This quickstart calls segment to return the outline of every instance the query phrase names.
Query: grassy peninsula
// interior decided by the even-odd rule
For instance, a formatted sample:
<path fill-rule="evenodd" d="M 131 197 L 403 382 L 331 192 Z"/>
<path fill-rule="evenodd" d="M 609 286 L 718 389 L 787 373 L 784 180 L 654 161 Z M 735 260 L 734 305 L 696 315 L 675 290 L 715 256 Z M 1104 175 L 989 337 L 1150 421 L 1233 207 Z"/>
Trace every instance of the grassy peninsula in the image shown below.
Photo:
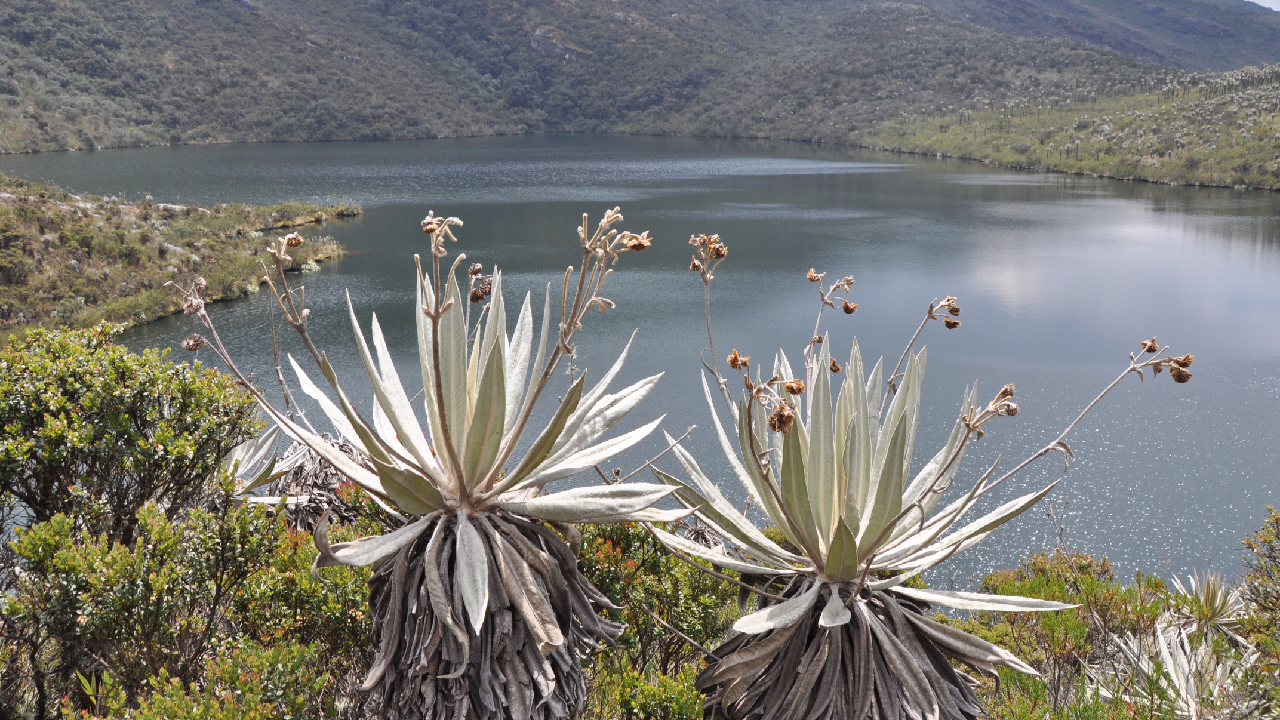
<path fill-rule="evenodd" d="M 1010 104 L 933 116 L 907 115 L 853 136 L 858 144 L 878 149 L 979 160 L 1017 168 L 1037 169 L 1152 182 L 1280 190 L 1280 64 L 1203 77 L 1190 75 L 1155 92 L 1073 102 L 1066 101 Z"/>
<path fill-rule="evenodd" d="M 265 255 L 270 233 L 360 214 L 360 206 L 293 203 L 265 206 L 232 203 L 207 208 L 71 194 L 60 189 L 0 175 L 0 337 L 34 326 L 88 327 L 104 319 L 132 326 L 177 311 L 181 303 L 165 282 L 187 283 L 199 276 L 207 279 L 209 299 L 231 298 L 257 291 L 262 268 L 258 255 Z M 340 254 L 342 247 L 328 238 L 316 238 L 293 251 L 296 270 Z"/>

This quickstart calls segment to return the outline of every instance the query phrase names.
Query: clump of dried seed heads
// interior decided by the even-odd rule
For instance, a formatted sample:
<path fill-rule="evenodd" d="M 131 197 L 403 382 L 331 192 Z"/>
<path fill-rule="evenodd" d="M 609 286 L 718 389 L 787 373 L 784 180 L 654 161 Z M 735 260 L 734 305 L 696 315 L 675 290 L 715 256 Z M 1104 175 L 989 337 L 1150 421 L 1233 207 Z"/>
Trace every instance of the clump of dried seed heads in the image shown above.
<path fill-rule="evenodd" d="M 709 283 L 714 277 L 715 268 L 727 257 L 728 251 L 727 247 L 718 235 L 698 235 L 690 237 L 689 244 L 697 249 L 691 259 L 690 270 L 701 273 L 704 283 Z"/>
<path fill-rule="evenodd" d="M 793 396 L 803 394 L 805 391 L 805 382 L 796 378 L 785 383 L 784 387 L 787 393 Z"/>
<path fill-rule="evenodd" d="M 733 369 L 738 370 L 742 370 L 748 367 L 750 356 L 742 356 L 736 348 L 735 348 L 727 359 L 728 365 Z"/>

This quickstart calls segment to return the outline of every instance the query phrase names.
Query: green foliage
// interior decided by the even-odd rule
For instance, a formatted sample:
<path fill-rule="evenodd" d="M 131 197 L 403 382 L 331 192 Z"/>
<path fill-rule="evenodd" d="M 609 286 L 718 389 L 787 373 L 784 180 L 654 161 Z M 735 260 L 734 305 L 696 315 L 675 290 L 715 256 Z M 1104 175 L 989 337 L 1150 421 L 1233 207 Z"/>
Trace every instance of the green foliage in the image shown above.
<path fill-rule="evenodd" d="M 230 204 L 204 208 L 73 195 L 54 188 L 0 175 L 0 337 L 29 326 L 68 325 L 87 328 L 103 320 L 135 325 L 180 310 L 179 296 L 163 285 L 168 281 L 188 285 L 199 275 L 209 284 L 204 296 L 207 300 L 237 297 L 257 289 L 269 240 L 262 232 L 297 227 L 360 214 L 359 206 L 292 203 L 269 206 Z M 322 236 L 292 250 L 291 269 L 342 254 L 339 245 Z"/>
<path fill-rule="evenodd" d="M 701 699 L 692 682 L 703 661 L 701 652 L 654 620 L 651 612 L 705 648 L 718 644 L 737 615 L 737 587 L 696 569 L 669 554 L 640 524 L 624 524 L 584 527 L 583 551 L 579 562 L 584 573 L 613 603 L 623 606 L 614 617 L 628 626 L 618 641 L 618 648 L 597 656 L 592 667 L 592 696 L 586 716 L 596 718 L 643 718 L 655 720 L 682 720 L 702 717 Z"/>
<path fill-rule="evenodd" d="M 155 505 L 147 505 L 138 513 L 137 542 L 130 546 L 114 542 L 106 536 L 77 537 L 75 521 L 61 514 L 20 533 L 14 548 L 20 568 L 16 594 L 3 611 L 16 625 L 33 628 L 56 643 L 50 650 L 58 663 L 87 672 L 108 669 L 129 698 L 136 697 L 149 678 L 161 670 L 186 683 L 200 677 L 203 656 L 227 618 L 228 605 L 253 574 L 268 564 L 274 548 L 277 529 L 261 509 L 213 513 L 197 510 L 181 525 L 167 520 Z"/>
<path fill-rule="evenodd" d="M 651 612 L 705 648 L 718 642 L 736 618 L 737 587 L 694 568 L 671 555 L 641 526 L 630 522 L 605 526 L 588 526 L 585 530 L 580 563 L 584 574 L 612 601 L 623 608 L 614 619 L 627 624 L 627 629 L 617 641 L 630 667 L 646 671 L 651 668 L 661 675 L 674 676 L 682 667 L 702 660 L 700 652 L 653 619 Z"/>
<path fill-rule="evenodd" d="M 856 143 L 875 148 L 983 160 L 1013 167 L 1045 169 L 1080 174 L 1166 183 L 1280 189 L 1280 66 L 1274 65 L 1215 76 L 1190 75 L 1174 78 L 1156 92 L 1110 96 L 1035 98 L 1009 103 L 988 103 L 973 111 L 925 113 L 890 122 L 855 136 Z"/>
<path fill-rule="evenodd" d="M 624 661 L 610 672 L 593 677 L 592 696 L 585 716 L 594 720 L 632 719 L 641 720 L 700 720 L 703 716 L 703 698 L 694 685 L 697 672 L 694 666 L 688 665 L 672 676 L 655 673 L 640 673 Z"/>
<path fill-rule="evenodd" d="M 96 717 L 120 718 L 128 717 L 138 720 L 297 720 L 319 716 L 326 708 L 322 705 L 323 692 L 330 679 L 324 668 L 324 656 L 316 647 L 295 645 L 265 648 L 249 643 L 223 648 L 207 665 L 203 684 L 192 683 L 185 685 L 162 669 L 149 682 L 149 691 L 133 709 L 111 674 L 104 673 L 91 679 L 81 676 L 86 694 L 91 698 L 92 709 L 76 713 L 67 705 L 62 710 L 63 720 Z"/>
<path fill-rule="evenodd" d="M 147 350 L 140 356 L 113 342 L 121 328 L 104 324 L 85 331 L 34 331 L 25 339 L 0 350 L 0 476 L 7 478 L 7 490 L 34 523 L 66 512 L 91 533 L 107 532 L 112 539 L 130 543 L 139 510 L 147 503 L 160 503 L 170 518 L 209 498 L 222 456 L 257 430 L 252 399 L 237 389 L 230 378 L 210 369 L 167 362 L 167 352 Z"/>
<path fill-rule="evenodd" d="M 1243 580 L 1244 596 L 1252 605 L 1252 613 L 1241 622 L 1241 629 L 1259 652 L 1260 658 L 1257 669 L 1259 673 L 1258 682 L 1265 687 L 1273 707 L 1280 707 L 1280 513 L 1268 505 L 1266 518 L 1261 528 L 1243 539 L 1249 553 L 1245 558 L 1248 569 Z"/>

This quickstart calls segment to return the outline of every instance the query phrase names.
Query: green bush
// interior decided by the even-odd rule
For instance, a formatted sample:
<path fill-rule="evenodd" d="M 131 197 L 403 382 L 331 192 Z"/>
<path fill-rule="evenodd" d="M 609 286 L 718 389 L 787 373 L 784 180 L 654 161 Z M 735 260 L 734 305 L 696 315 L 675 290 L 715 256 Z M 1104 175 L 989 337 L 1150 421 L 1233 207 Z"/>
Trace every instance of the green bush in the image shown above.
<path fill-rule="evenodd" d="M 330 678 L 324 670 L 323 654 L 314 647 L 296 645 L 267 648 L 248 643 L 223 649 L 208 665 L 205 683 L 185 685 L 162 670 L 149 681 L 151 692 L 133 709 L 109 672 L 90 678 L 81 675 L 82 685 L 93 707 L 76 712 L 65 704 L 61 713 L 64 720 L 97 716 L 138 720 L 295 720 L 320 716 L 325 709 L 322 705 L 323 691 Z"/>
<path fill-rule="evenodd" d="M 19 563 L 15 593 L 0 609 L 8 625 L 24 630 L 32 688 L 38 697 L 74 693 L 72 671 L 91 674 L 109 671 L 129 700 L 134 700 L 152 677 L 161 671 L 185 684 L 201 677 L 205 653 L 225 639 L 224 628 L 232 601 L 251 576 L 269 564 L 280 528 L 261 508 L 210 512 L 196 509 L 184 523 L 169 522 L 155 505 L 147 505 L 138 513 L 137 542 L 130 546 L 110 540 L 106 534 L 95 537 L 77 536 L 75 521 L 63 514 L 21 532 L 13 546 Z M 41 685 L 49 678 L 57 678 L 48 688 Z"/>
<path fill-rule="evenodd" d="M 207 499 L 214 490 L 214 478 L 224 454 L 258 430 L 253 401 L 226 376 L 209 369 L 168 362 L 167 353 L 150 350 L 138 355 L 113 342 L 120 327 L 104 324 L 89 330 L 36 331 L 0 351 L 0 477 L 5 477 L 8 491 L 32 523 L 48 521 L 61 512 L 92 534 L 103 533 L 126 544 L 131 543 L 142 506 L 155 502 L 170 519 Z"/>

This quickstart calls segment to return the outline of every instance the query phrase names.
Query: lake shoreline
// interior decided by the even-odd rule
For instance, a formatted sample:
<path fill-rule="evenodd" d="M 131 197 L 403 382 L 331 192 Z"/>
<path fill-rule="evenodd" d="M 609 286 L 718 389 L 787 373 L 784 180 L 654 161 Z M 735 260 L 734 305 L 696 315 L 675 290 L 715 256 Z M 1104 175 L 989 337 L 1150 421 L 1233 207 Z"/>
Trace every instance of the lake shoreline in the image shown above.
<path fill-rule="evenodd" d="M 288 202 L 276 205 L 224 204 L 205 207 L 154 202 L 150 197 L 130 203 L 113 196 L 75 195 L 55 187 L 0 175 L 0 336 L 12 342 L 36 327 L 60 325 L 86 327 L 105 321 L 133 327 L 182 311 L 180 300 L 168 285 L 188 285 L 200 276 L 208 282 L 206 297 L 212 301 L 229 300 L 257 292 L 262 281 L 259 255 L 267 250 L 271 231 L 286 231 L 359 216 L 363 209 L 353 204 L 320 205 Z M 330 238 L 315 238 L 294 252 L 291 270 L 310 270 L 343 254 L 344 249 Z"/>

